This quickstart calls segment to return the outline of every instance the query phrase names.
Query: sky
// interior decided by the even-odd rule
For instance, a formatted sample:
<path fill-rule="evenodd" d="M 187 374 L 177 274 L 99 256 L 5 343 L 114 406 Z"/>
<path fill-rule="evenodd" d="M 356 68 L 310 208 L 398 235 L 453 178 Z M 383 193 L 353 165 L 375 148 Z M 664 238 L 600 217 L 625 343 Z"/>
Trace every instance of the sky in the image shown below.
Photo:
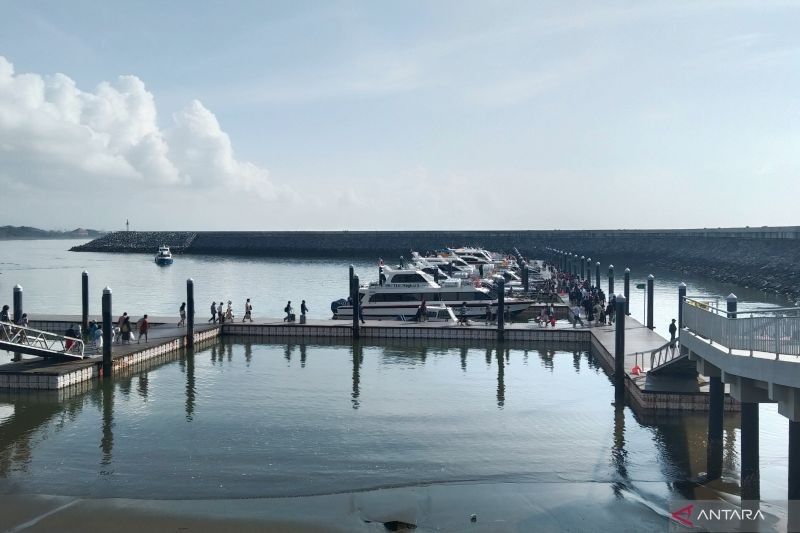
<path fill-rule="evenodd" d="M 407 2 L 333 1 L 14 1 L 0 0 L 0 225 L 29 225 L 49 229 L 118 229 L 183 230 L 634 229 L 800 224 L 797 210 L 800 143 L 800 4 L 792 1 L 447 1 Z"/>

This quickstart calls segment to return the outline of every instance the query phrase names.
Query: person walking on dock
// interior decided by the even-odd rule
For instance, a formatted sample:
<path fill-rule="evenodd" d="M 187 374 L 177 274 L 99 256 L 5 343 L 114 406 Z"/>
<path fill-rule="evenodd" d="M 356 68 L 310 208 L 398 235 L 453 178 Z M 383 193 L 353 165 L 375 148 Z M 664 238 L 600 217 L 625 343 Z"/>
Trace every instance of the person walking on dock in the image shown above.
<path fill-rule="evenodd" d="M 130 340 L 131 333 L 132 333 L 130 321 L 130 317 L 125 312 L 121 324 L 119 327 L 120 331 L 120 335 L 122 344 L 127 344 Z"/>
<path fill-rule="evenodd" d="M 186 304 L 184 301 L 179 308 L 179 313 L 180 319 L 178 324 L 178 328 L 179 327 L 185 326 L 186 318 Z"/>
<path fill-rule="evenodd" d="M 291 305 L 291 301 L 287 301 L 287 305 L 286 305 L 284 310 L 286 314 L 286 317 L 284 318 L 284 322 L 292 322 L 294 321 L 293 316 L 293 310 Z"/>
<path fill-rule="evenodd" d="M 0 310 L 0 322 L 10 322 L 9 311 L 9 305 L 3 305 L 2 310 L 1 312 Z"/>
<path fill-rule="evenodd" d="M 208 322 L 215 323 L 217 322 L 216 315 L 216 302 L 212 300 L 211 308 L 210 306 L 211 317 Z"/>
<path fill-rule="evenodd" d="M 676 323 L 676 319 L 672 319 L 670 326 L 669 324 L 670 342 L 674 346 L 676 339 L 677 328 Z"/>
<path fill-rule="evenodd" d="M 225 319 L 223 308 L 223 300 L 221 299 L 218 305 L 217 310 L 217 317 L 220 324 L 224 323 Z"/>
<path fill-rule="evenodd" d="M 117 335 L 115 335 L 115 342 L 119 343 L 126 339 L 123 338 L 122 329 L 125 322 L 128 317 L 125 311 L 119 318 L 117 322 L 116 331 L 117 329 Z"/>
<path fill-rule="evenodd" d="M 138 327 L 139 333 L 137 341 L 138 345 L 143 335 L 147 344 L 148 340 L 148 333 L 149 327 L 148 316 L 146 313 L 138 322 Z"/>
<path fill-rule="evenodd" d="M 246 299 L 245 307 L 245 311 L 244 316 L 242 322 L 244 322 L 248 320 L 252 323 L 253 322 L 251 314 L 252 312 L 252 305 L 249 298 Z"/>
<path fill-rule="evenodd" d="M 232 301 L 228 299 L 227 306 L 225 317 L 226 321 L 233 321 L 234 317 L 232 309 Z"/>
<path fill-rule="evenodd" d="M 467 303 L 463 302 L 460 308 L 458 320 L 458 324 L 461 325 L 468 325 L 467 316 Z"/>
<path fill-rule="evenodd" d="M 306 300 L 302 300 L 300 309 L 301 311 L 301 316 L 305 316 L 309 310 L 306 304 Z"/>

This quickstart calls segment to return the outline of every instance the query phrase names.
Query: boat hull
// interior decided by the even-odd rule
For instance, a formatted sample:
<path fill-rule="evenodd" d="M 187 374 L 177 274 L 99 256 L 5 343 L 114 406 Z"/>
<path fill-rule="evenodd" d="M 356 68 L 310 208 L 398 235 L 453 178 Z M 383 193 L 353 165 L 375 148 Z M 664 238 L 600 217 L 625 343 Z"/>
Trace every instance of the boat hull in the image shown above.
<path fill-rule="evenodd" d="M 389 304 L 385 305 L 367 304 L 362 307 L 362 315 L 364 319 L 382 320 L 389 319 L 409 319 L 415 316 L 420 304 Z M 468 302 L 466 316 L 470 318 L 484 318 L 486 314 L 486 301 Z M 505 307 L 512 316 L 520 313 L 529 308 L 534 302 L 525 300 L 525 301 L 506 302 Z M 334 315 L 334 319 L 352 319 L 352 306 L 344 305 L 338 307 Z M 457 317 L 461 311 L 461 305 L 450 306 Z M 491 306 L 493 315 L 497 313 L 497 303 L 492 301 Z"/>
<path fill-rule="evenodd" d="M 155 259 L 155 263 L 160 266 L 165 266 L 170 265 L 173 263 L 173 259 L 170 257 L 171 258 L 156 257 Z"/>

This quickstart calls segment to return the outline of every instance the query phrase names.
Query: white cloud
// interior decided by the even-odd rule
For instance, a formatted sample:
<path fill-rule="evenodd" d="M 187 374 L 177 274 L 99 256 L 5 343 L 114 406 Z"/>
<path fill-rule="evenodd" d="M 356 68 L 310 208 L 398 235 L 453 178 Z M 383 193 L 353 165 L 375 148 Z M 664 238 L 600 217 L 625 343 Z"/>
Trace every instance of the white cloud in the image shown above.
<path fill-rule="evenodd" d="M 9 181 L 23 180 L 31 186 L 54 186 L 54 181 L 67 182 L 68 186 L 95 185 L 143 184 L 147 187 L 176 187 L 188 185 L 250 191 L 264 198 L 273 198 L 276 193 L 267 170 L 252 163 L 236 159 L 229 136 L 222 130 L 214 114 L 196 100 L 172 117 L 172 124 L 167 129 L 160 129 L 154 96 L 137 76 L 121 76 L 112 82 L 101 82 L 93 92 L 80 91 L 72 79 L 64 75 L 15 74 L 13 64 L 0 55 L 0 178 Z"/>

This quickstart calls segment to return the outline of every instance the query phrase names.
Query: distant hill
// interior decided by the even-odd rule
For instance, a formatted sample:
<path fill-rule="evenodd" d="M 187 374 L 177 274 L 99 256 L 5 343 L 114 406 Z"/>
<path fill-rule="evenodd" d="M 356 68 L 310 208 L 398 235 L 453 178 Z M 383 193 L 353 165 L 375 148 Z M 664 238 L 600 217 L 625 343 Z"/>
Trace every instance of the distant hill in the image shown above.
<path fill-rule="evenodd" d="M 60 231 L 46 230 L 24 226 L 17 227 L 13 226 L 0 226 L 0 240 L 42 239 L 67 239 L 96 238 L 105 234 L 105 232 L 91 229 L 78 228 L 70 231 Z"/>

